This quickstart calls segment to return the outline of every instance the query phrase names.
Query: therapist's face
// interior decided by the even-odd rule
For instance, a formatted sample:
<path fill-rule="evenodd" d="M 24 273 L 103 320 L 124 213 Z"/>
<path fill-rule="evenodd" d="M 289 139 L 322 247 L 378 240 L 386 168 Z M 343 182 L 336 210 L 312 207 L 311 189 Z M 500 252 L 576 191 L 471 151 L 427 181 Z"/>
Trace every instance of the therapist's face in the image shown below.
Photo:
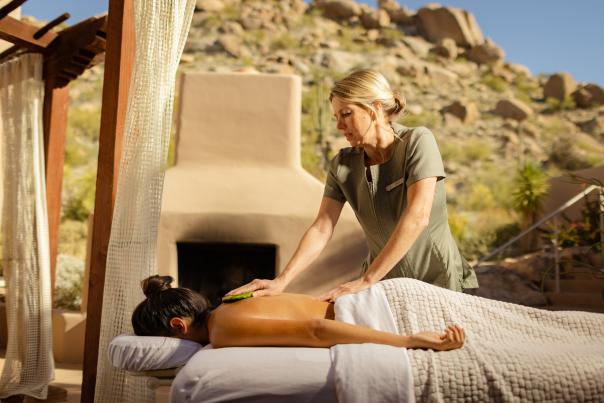
<path fill-rule="evenodd" d="M 369 111 L 355 104 L 347 102 L 337 97 L 333 97 L 331 103 L 332 111 L 337 123 L 337 128 L 345 137 L 351 146 L 361 146 L 370 142 L 373 135 L 371 115 Z"/>

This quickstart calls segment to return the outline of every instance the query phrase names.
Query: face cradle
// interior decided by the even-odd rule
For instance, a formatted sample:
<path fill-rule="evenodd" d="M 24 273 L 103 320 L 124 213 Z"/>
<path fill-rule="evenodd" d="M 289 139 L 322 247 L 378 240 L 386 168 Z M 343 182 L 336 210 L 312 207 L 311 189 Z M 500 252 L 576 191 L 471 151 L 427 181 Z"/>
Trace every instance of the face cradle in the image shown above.
<path fill-rule="evenodd" d="M 333 114 L 337 122 L 336 127 L 345 137 L 351 146 L 363 145 L 366 141 L 368 136 L 370 135 L 369 130 L 372 125 L 372 119 L 369 111 L 355 104 L 347 102 L 337 97 L 333 97 L 331 104 Z"/>

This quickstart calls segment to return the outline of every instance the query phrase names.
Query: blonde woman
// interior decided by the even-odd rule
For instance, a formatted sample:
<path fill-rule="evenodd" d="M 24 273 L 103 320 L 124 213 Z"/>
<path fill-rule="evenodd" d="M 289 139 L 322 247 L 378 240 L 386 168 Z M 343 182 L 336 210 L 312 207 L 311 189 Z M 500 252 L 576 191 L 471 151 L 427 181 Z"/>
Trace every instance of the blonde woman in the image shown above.
<path fill-rule="evenodd" d="M 445 174 L 442 160 L 433 133 L 426 127 L 408 128 L 395 123 L 393 119 L 405 109 L 405 100 L 393 90 L 381 74 L 372 70 L 359 70 L 336 82 L 330 94 L 331 108 L 337 123 L 337 128 L 346 138 L 351 146 L 341 150 L 330 163 L 324 194 L 316 219 L 303 236 L 294 254 L 282 273 L 272 280 L 255 280 L 228 293 L 227 296 L 254 291 L 254 297 L 281 293 L 296 276 L 309 267 L 331 238 L 344 204 L 348 202 L 354 211 L 365 233 L 370 251 L 362 276 L 355 280 L 342 284 L 321 296 L 322 300 L 333 301 L 341 295 L 358 292 L 385 278 L 410 277 L 457 291 L 478 286 L 474 271 L 461 255 L 453 238 L 448 223 L 444 182 Z"/>

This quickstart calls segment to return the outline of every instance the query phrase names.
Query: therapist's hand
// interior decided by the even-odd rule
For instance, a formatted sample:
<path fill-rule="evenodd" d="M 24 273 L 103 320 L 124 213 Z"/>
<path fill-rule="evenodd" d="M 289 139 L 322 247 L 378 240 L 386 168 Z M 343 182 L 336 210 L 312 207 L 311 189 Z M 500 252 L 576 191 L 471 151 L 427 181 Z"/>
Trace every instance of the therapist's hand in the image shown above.
<path fill-rule="evenodd" d="M 340 285 L 326 293 L 318 297 L 319 300 L 330 302 L 334 302 L 339 297 L 343 295 L 356 293 L 364 289 L 368 288 L 373 284 L 362 278 L 360 279 L 354 280 Z"/>
<path fill-rule="evenodd" d="M 256 297 L 279 294 L 285 289 L 286 283 L 279 278 L 271 280 L 263 279 L 255 279 L 249 283 L 228 292 L 225 296 L 237 295 L 249 292 L 253 292 L 253 296 Z"/>

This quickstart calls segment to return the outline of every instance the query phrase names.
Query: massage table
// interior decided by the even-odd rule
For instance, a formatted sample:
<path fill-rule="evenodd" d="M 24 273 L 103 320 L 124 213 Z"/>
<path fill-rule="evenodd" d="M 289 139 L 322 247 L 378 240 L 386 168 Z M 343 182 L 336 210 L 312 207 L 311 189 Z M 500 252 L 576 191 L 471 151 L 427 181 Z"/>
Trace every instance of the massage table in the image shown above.
<path fill-rule="evenodd" d="M 362 293 L 338 298 L 335 309 L 338 320 L 388 331 L 394 326 L 399 333 L 409 334 L 424 330 L 441 330 L 449 324 L 458 322 L 466 331 L 466 343 L 463 348 L 445 352 L 426 350 L 409 350 L 372 344 L 352 345 L 336 345 L 330 349 L 250 347 L 213 349 L 206 347 L 196 352 L 177 373 L 172 383 L 171 402 L 321 402 L 452 401 L 604 401 L 604 315 L 584 312 L 552 312 L 476 297 L 439 288 L 411 279 L 384 280 Z"/>

